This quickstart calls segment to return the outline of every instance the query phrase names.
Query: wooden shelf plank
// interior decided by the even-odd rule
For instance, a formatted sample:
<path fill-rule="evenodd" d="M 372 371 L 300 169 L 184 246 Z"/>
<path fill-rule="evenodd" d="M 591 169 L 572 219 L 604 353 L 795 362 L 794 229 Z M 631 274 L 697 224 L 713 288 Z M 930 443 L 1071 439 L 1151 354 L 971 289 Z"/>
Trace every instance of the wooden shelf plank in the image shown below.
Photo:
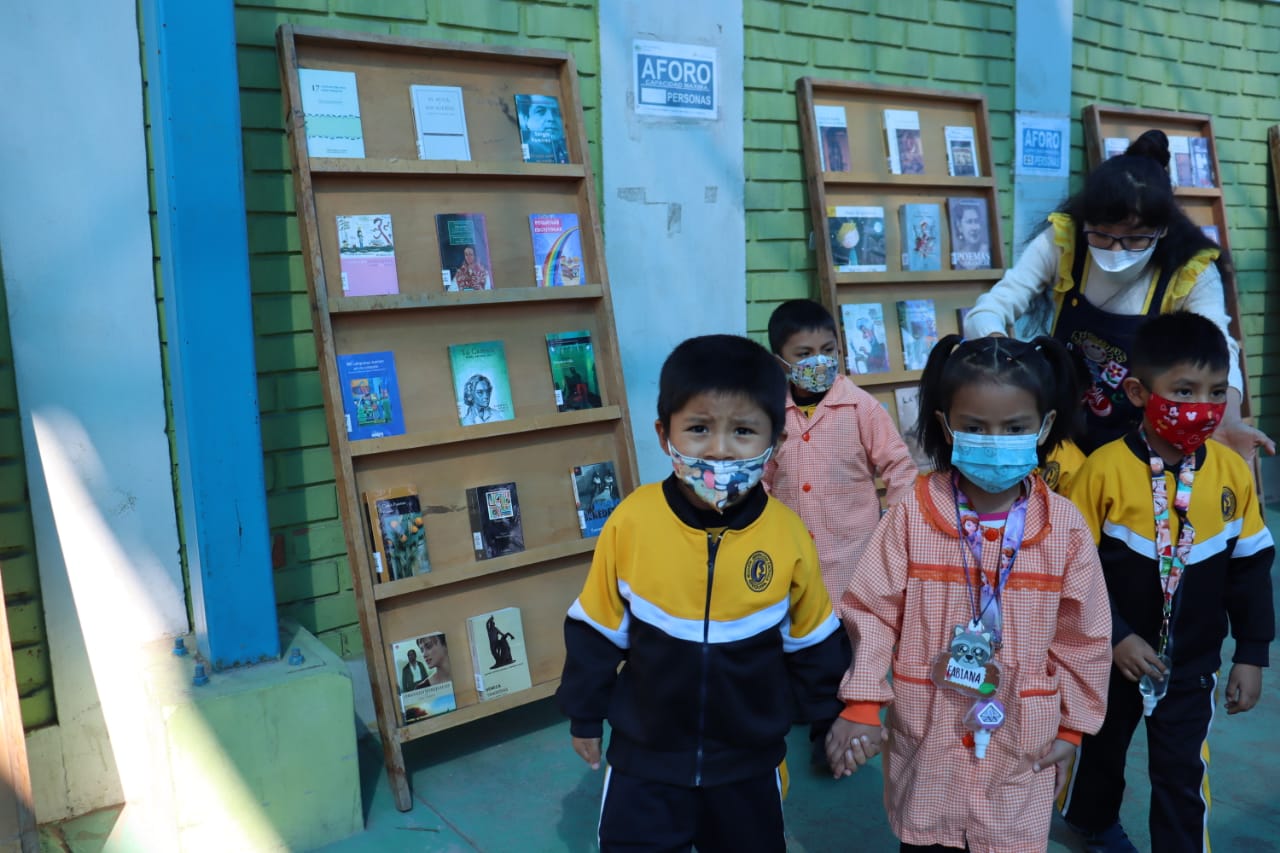
<path fill-rule="evenodd" d="M 399 742 L 404 743 L 426 735 L 432 734 L 488 716 L 492 714 L 552 696 L 560 684 L 559 678 L 533 685 L 529 688 L 488 701 L 460 707 L 455 711 L 399 727 L 395 733 Z"/>
<path fill-rule="evenodd" d="M 479 439 L 618 420 L 622 417 L 621 407 L 614 405 L 599 408 L 519 418 L 501 422 L 412 433 L 381 439 L 370 439 L 351 442 L 350 453 L 352 457 L 362 457 L 411 449 L 431 447 Z"/>
<path fill-rule="evenodd" d="M 959 282 L 997 282 L 1003 275 L 1002 269 L 956 270 L 947 269 L 939 271 L 848 272 L 836 273 L 834 278 L 838 286 L 880 283 L 941 284 Z"/>
<path fill-rule="evenodd" d="M 935 189 L 942 193 L 959 190 L 985 189 L 997 186 L 995 177 L 958 177 L 946 175 L 910 174 L 899 175 L 872 173 L 838 172 L 823 172 L 821 176 L 822 182 L 830 188 L 874 189 L 886 187 L 899 188 L 905 187 Z"/>
<path fill-rule="evenodd" d="M 463 565 L 437 569 L 425 574 L 374 585 L 374 598 L 381 601 L 451 584 L 508 571 L 553 560 L 593 552 L 597 537 L 590 537 L 525 550 L 521 552 Z"/>
<path fill-rule="evenodd" d="M 503 303 L 599 299 L 605 291 L 599 283 L 567 287 L 518 287 L 500 288 L 484 291 L 423 293 L 370 296 L 334 297 L 327 299 L 327 310 L 332 314 L 344 314 L 393 310 L 482 306 Z"/>
<path fill-rule="evenodd" d="M 580 164 L 557 164 L 498 161 L 409 160 L 403 159 L 311 158 L 310 168 L 313 175 L 361 176 L 378 175 L 477 178 L 500 178 L 568 180 L 580 179 L 585 176 L 585 168 Z"/>

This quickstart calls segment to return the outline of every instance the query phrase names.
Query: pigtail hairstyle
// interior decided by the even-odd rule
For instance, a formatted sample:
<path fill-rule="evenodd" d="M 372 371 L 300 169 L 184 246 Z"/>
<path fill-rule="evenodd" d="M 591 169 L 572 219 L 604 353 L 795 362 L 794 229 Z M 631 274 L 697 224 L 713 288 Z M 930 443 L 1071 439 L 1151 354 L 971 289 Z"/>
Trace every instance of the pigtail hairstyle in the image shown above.
<path fill-rule="evenodd" d="M 920 386 L 919 420 L 914 431 L 917 440 L 938 471 L 951 471 L 951 446 L 936 413 L 949 414 L 956 391 L 973 384 L 1013 385 L 1031 393 L 1041 417 L 1053 410 L 1057 413 L 1044 442 L 1038 448 L 1039 464 L 1043 466 L 1050 452 L 1072 435 L 1080 405 L 1082 389 L 1076 360 L 1059 341 L 1045 335 L 1030 342 L 995 336 L 964 340 L 958 335 L 948 335 L 940 340 L 931 352 L 922 374 Z"/>

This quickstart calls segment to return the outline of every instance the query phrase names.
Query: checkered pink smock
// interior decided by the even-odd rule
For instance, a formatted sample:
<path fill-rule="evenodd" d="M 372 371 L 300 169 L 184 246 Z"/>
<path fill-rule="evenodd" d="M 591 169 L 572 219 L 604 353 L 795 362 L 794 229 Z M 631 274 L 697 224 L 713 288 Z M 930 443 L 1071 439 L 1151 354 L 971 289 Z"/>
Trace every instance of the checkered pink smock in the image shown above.
<path fill-rule="evenodd" d="M 929 673 L 934 660 L 948 646 L 953 626 L 967 622 L 972 614 L 962 570 L 953 499 L 948 474 L 920 477 L 911 496 L 888 513 L 868 542 L 838 609 L 853 639 L 854 661 L 839 690 L 846 702 L 892 703 L 887 718 L 891 741 L 884 755 L 885 803 L 894 832 L 908 844 L 968 847 L 973 851 L 1041 851 L 1047 846 L 1055 773 L 1032 773 L 1033 762 L 1047 751 L 1059 729 L 1095 733 L 1103 721 L 1111 655 L 1109 605 L 1102 572 L 1090 531 L 1072 503 L 1049 491 L 1037 476 L 1028 507 L 1025 538 L 1002 597 L 1004 647 L 998 656 L 1003 676 L 997 695 L 1006 707 L 1007 722 L 993 734 L 983 761 L 964 742 L 963 716 L 973 699 L 933 686 Z M 990 575 L 997 563 L 997 547 L 983 547 L 983 570 Z M 892 665 L 893 684 L 884 677 Z"/>

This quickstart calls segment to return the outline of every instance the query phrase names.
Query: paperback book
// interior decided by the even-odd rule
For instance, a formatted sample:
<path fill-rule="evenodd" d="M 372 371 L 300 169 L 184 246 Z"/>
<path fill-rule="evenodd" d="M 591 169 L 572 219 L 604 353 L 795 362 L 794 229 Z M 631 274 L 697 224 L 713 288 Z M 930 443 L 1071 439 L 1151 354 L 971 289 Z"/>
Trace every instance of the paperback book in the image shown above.
<path fill-rule="evenodd" d="M 836 206 L 827 208 L 828 234 L 836 272 L 886 272 L 884 208 L 868 206 Z"/>
<path fill-rule="evenodd" d="M 1192 186 L 1204 188 L 1211 188 L 1217 186 L 1209 154 L 1209 139 L 1198 136 L 1190 138 L 1189 143 L 1192 177 Z"/>
<path fill-rule="evenodd" d="M 949 198 L 947 202 L 951 233 L 951 264 L 954 269 L 961 270 L 984 269 L 991 267 L 990 231 L 986 199 L 978 198 Z"/>
<path fill-rule="evenodd" d="M 850 151 L 845 107 L 836 105 L 814 105 L 815 121 L 819 135 L 819 151 L 822 171 L 841 172 L 850 170 Z"/>
<path fill-rule="evenodd" d="M 462 89 L 458 86 L 410 85 L 410 94 L 417 138 L 418 158 L 424 160 L 471 160 Z"/>
<path fill-rule="evenodd" d="M 465 426 L 512 420 L 514 415 L 504 344 L 497 340 L 451 345 L 448 348 L 460 423 Z"/>
<path fill-rule="evenodd" d="M 1216 244 L 1221 245 L 1219 230 L 1216 225 L 1202 225 L 1200 227 L 1202 232 Z"/>
<path fill-rule="evenodd" d="M 515 98 L 521 141 L 522 156 L 525 162 L 544 163 L 570 163 L 559 100 L 553 96 L 534 94 L 515 94 Z"/>
<path fill-rule="evenodd" d="M 350 71 L 299 68 L 299 85 L 309 157 L 360 158 L 365 157 L 356 75 Z"/>
<path fill-rule="evenodd" d="M 1109 159 L 1113 157 L 1123 155 L 1127 150 L 1130 143 L 1128 139 L 1124 137 L 1106 137 L 1104 140 L 1104 149 L 1103 153 L 1104 159 Z"/>
<path fill-rule="evenodd" d="M 477 692 L 481 701 L 489 701 L 532 686 L 520 609 L 516 607 L 507 607 L 491 612 L 469 617 L 467 623 Z"/>
<path fill-rule="evenodd" d="M 901 205 L 899 212 L 902 246 L 902 269 L 912 271 L 932 271 L 941 269 L 940 208 L 938 204 L 924 203 L 909 203 Z"/>
<path fill-rule="evenodd" d="M 583 254 L 578 214 L 572 213 L 556 213 L 552 214 L 530 214 L 529 218 L 534 260 L 535 282 L 538 287 L 574 286 L 583 284 Z"/>
<path fill-rule="evenodd" d="M 897 388 L 894 391 L 899 432 L 917 468 L 923 472 L 932 470 L 932 462 L 924 452 L 916 436 L 915 432 L 919 417 L 919 386 L 914 384 L 909 386 Z"/>
<path fill-rule="evenodd" d="M 572 467 L 571 480 L 580 529 L 584 538 L 595 536 L 599 534 L 609 516 L 621 500 L 614 462 L 610 461 Z"/>
<path fill-rule="evenodd" d="M 448 213 L 436 215 L 436 226 L 441 265 L 441 272 L 444 289 L 451 292 L 489 290 L 493 287 L 484 214 L 478 213 Z"/>
<path fill-rule="evenodd" d="M 1194 181 L 1189 137 L 1180 135 L 1169 135 L 1168 140 L 1170 155 L 1170 161 L 1168 166 L 1171 182 L 1174 186 L 1195 186 Z"/>
<path fill-rule="evenodd" d="M 848 303 L 841 306 L 841 311 L 847 347 L 846 366 L 851 374 L 869 374 L 884 373 L 890 370 L 882 305 L 878 303 Z"/>
<path fill-rule="evenodd" d="M 915 299 L 896 302 L 904 357 L 904 367 L 908 370 L 920 370 L 924 368 L 930 352 L 938 339 L 935 306 L 932 299 Z"/>
<path fill-rule="evenodd" d="M 441 632 L 435 632 L 390 644 L 403 720 L 406 724 L 456 710 L 456 702 L 452 682 L 451 667 L 446 636 Z"/>
<path fill-rule="evenodd" d="M 973 127 L 965 126 L 945 126 L 944 137 L 946 144 L 949 174 L 953 176 L 966 177 L 975 177 L 980 175 L 977 165 L 975 132 Z"/>
<path fill-rule="evenodd" d="M 387 351 L 341 355 L 337 356 L 340 385 L 342 389 L 346 432 L 349 441 L 388 437 L 403 434 L 405 430 L 393 352 Z"/>
<path fill-rule="evenodd" d="M 401 486 L 383 490 L 371 490 L 364 493 L 365 508 L 369 523 L 373 548 L 374 581 L 379 582 L 402 579 L 430 572 L 431 568 L 428 555 L 424 520 L 418 494 L 413 487 Z"/>
<path fill-rule="evenodd" d="M 520 552 L 525 549 L 518 493 L 514 482 L 468 488 L 466 492 L 476 560 L 482 560 Z"/>
<path fill-rule="evenodd" d="M 344 296 L 360 296 L 394 294 L 399 293 L 391 218 L 389 214 L 336 216 L 339 245 L 339 260 L 341 285 Z"/>
<path fill-rule="evenodd" d="M 561 412 L 602 407 L 602 400 L 599 394 L 595 361 L 591 335 L 589 330 L 546 334 L 546 343 L 557 410 Z"/>
<path fill-rule="evenodd" d="M 918 111 L 887 109 L 883 111 L 888 151 L 889 168 L 892 174 L 924 174 L 924 167 L 919 116 Z"/>

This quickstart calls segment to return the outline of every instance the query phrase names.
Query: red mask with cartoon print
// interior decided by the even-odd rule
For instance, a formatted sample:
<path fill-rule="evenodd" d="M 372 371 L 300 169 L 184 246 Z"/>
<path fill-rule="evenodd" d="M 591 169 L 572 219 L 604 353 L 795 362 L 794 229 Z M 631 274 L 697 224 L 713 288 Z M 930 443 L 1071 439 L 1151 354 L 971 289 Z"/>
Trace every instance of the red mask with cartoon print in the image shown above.
<path fill-rule="evenodd" d="M 1145 414 L 1148 422 L 1155 433 L 1185 455 L 1193 453 L 1211 436 L 1223 419 L 1226 403 L 1182 403 L 1169 400 L 1152 392 L 1146 405 Z"/>

